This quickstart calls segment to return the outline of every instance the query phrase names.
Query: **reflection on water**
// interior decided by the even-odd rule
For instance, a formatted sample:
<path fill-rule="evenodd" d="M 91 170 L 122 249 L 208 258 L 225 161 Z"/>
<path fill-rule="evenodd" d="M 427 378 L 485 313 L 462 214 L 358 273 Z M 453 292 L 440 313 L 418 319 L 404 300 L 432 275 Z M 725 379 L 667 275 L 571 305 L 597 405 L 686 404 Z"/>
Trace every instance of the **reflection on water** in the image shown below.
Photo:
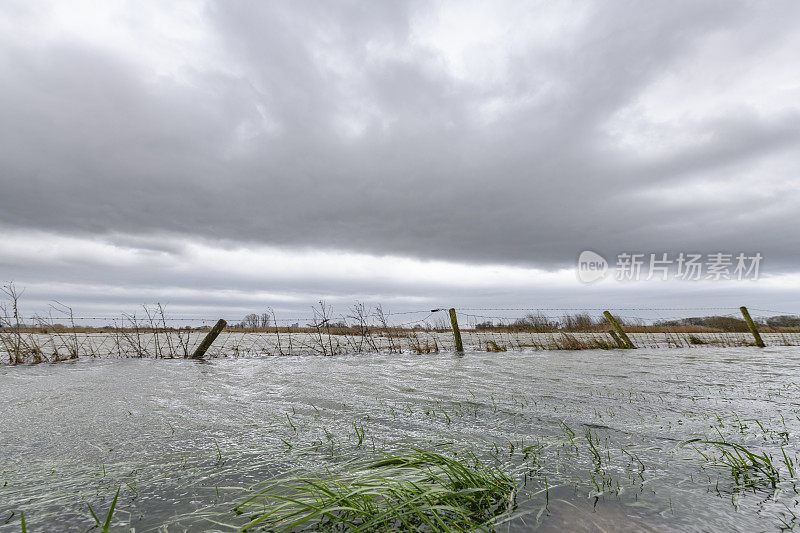
<path fill-rule="evenodd" d="M 784 521 L 793 524 L 796 499 L 787 471 L 780 480 L 778 493 L 760 485 L 741 491 L 729 470 L 714 467 L 691 447 L 678 444 L 696 435 L 719 436 L 777 456 L 799 454 L 800 352 L 797 348 L 705 348 L 626 351 L 520 352 L 413 355 L 371 355 L 220 360 L 198 362 L 179 360 L 85 360 L 54 365 L 0 367 L 0 531 L 19 531 L 19 510 L 24 510 L 30 531 L 84 531 L 93 525 L 86 503 L 104 515 L 118 486 L 122 486 L 115 522 L 121 529 L 154 530 L 167 523 L 170 531 L 220 529 L 243 522 L 229 510 L 244 497 L 242 489 L 291 469 L 317 471 L 340 460 L 408 444 L 431 446 L 447 442 L 451 451 L 471 450 L 487 461 L 498 461 L 519 480 L 518 511 L 527 514 L 498 529 L 630 531 L 657 530 L 773 530 Z"/>

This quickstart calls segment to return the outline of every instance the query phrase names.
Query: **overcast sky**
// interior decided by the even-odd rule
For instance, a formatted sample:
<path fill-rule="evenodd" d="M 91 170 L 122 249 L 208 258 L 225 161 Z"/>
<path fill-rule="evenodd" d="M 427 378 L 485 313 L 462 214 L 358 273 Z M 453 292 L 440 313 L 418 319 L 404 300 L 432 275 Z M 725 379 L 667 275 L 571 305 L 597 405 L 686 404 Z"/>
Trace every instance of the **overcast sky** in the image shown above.
<path fill-rule="evenodd" d="M 26 288 L 26 310 L 40 313 L 51 299 L 63 300 L 84 316 L 113 314 L 161 301 L 176 315 L 235 317 L 271 306 L 283 317 L 307 316 L 310 304 L 323 297 L 341 311 L 356 299 L 401 311 L 452 305 L 477 308 L 750 306 L 770 310 L 800 312 L 800 2 L 453 2 L 57 2 L 3 1 L 0 21 L 0 278 Z M 576 257 L 586 248 L 601 253 L 612 263 L 619 252 L 763 254 L 759 281 L 663 281 L 579 283 L 575 273 Z"/>

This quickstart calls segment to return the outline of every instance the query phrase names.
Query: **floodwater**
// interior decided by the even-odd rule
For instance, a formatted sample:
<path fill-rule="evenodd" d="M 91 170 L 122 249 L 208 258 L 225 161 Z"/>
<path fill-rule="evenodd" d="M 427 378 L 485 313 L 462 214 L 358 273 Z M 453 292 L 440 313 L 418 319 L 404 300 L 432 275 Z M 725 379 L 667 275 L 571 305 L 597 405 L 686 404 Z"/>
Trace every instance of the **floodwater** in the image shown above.
<path fill-rule="evenodd" d="M 452 331 L 407 330 L 389 335 L 374 333 L 364 336 L 357 334 L 327 334 L 323 330 L 318 333 L 266 333 L 223 331 L 207 352 L 207 358 L 242 357 L 262 357 L 268 355 L 319 355 L 367 353 L 426 353 L 455 350 Z M 97 333 L 22 333 L 24 345 L 36 349 L 46 363 L 68 358 L 72 351 L 84 356 L 107 358 L 151 357 L 156 358 L 186 357 L 192 354 L 207 333 L 202 331 L 160 330 L 135 332 L 129 329 Z M 616 345 L 611 336 L 606 332 L 584 333 L 565 333 L 502 332 L 465 330 L 462 333 L 463 345 L 467 350 L 484 351 L 490 344 L 501 349 L 517 350 L 532 349 L 574 349 L 569 340 L 587 343 L 590 348 Z M 695 333 L 650 332 L 628 334 L 635 346 L 642 348 L 690 348 L 707 344 L 719 346 L 745 346 L 754 343 L 750 333 Z M 762 337 L 768 346 L 800 346 L 800 332 L 784 333 L 763 333 Z M 0 361 L 9 361 L 9 355 L 5 343 L 0 343 Z M 7 334 L 6 341 L 13 341 L 11 334 Z"/>
<path fill-rule="evenodd" d="M 67 363 L 0 367 L 0 531 L 20 531 L 19 512 L 24 510 L 28 531 L 85 531 L 94 525 L 88 505 L 103 519 L 117 489 L 121 486 L 112 531 L 228 531 L 248 521 L 230 510 L 248 496 L 247 487 L 293 469 L 317 473 L 330 464 L 408 445 L 474 452 L 486 462 L 498 464 L 518 480 L 517 517 L 498 530 L 677 531 L 768 531 L 795 526 L 799 503 L 791 465 L 800 452 L 800 350 L 795 347 L 703 347 L 684 349 L 483 352 L 250 358 L 203 361 L 138 359 L 83 359 Z M 712 440 L 726 440 L 772 456 L 779 476 L 774 486 L 753 469 L 748 487 L 737 482 L 730 469 L 713 462 L 722 456 L 711 444 L 680 445 L 687 439 L 705 436 Z"/>

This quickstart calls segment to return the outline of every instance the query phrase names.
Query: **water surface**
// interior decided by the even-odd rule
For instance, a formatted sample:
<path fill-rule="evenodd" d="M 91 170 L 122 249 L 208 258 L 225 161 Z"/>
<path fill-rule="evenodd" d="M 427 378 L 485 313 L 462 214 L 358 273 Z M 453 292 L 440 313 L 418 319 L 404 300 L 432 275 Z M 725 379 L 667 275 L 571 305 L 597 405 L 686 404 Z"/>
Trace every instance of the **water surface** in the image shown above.
<path fill-rule="evenodd" d="M 199 362 L 180 360 L 87 360 L 49 365 L 0 367 L 0 531 L 19 531 L 19 510 L 24 511 L 30 531 L 84 531 L 93 525 L 87 503 L 104 516 L 117 487 L 121 488 L 114 526 L 124 531 L 228 530 L 245 522 L 230 509 L 245 497 L 247 487 L 293 469 L 314 472 L 349 459 L 411 444 L 426 447 L 441 445 L 452 452 L 470 451 L 512 473 L 519 483 L 518 512 L 529 513 L 498 529 L 629 531 L 779 530 L 783 524 L 794 525 L 798 505 L 792 476 L 785 467 L 776 489 L 761 483 L 744 491 L 727 469 L 714 466 L 691 446 L 678 446 L 694 436 L 721 437 L 779 457 L 784 450 L 791 460 L 800 452 L 800 351 L 796 348 L 706 347 L 687 349 L 607 350 L 367 355 L 324 357 L 273 357 Z"/>

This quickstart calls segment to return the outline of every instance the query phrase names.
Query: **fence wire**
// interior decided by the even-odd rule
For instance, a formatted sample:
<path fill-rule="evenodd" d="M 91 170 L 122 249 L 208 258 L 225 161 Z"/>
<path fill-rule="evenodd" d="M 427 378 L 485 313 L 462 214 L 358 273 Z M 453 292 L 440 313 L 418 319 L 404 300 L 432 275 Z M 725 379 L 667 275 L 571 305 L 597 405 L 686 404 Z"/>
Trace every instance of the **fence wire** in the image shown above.
<path fill-rule="evenodd" d="M 489 352 L 539 350 L 618 349 L 623 347 L 603 313 L 608 310 L 620 324 L 636 348 L 723 346 L 750 346 L 754 339 L 738 307 L 621 307 L 599 308 L 560 307 L 465 307 L 454 307 L 465 349 Z M 359 304 L 339 313 L 322 304 L 307 315 L 283 315 L 274 311 L 240 317 L 223 317 L 229 324 L 207 351 L 207 357 L 251 357 L 289 355 L 336 355 L 354 353 L 390 354 L 395 353 L 425 354 L 456 351 L 448 306 L 391 312 L 380 307 L 368 308 Z M 168 315 L 162 306 L 144 306 L 142 313 L 101 316 L 73 314 L 69 308 L 56 308 L 46 315 L 17 316 L 6 311 L 0 318 L 0 363 L 52 362 L 81 357 L 126 358 L 179 358 L 192 356 L 210 328 L 221 317 Z M 800 314 L 753 308 L 751 314 L 766 344 L 772 346 L 800 346 Z"/>

